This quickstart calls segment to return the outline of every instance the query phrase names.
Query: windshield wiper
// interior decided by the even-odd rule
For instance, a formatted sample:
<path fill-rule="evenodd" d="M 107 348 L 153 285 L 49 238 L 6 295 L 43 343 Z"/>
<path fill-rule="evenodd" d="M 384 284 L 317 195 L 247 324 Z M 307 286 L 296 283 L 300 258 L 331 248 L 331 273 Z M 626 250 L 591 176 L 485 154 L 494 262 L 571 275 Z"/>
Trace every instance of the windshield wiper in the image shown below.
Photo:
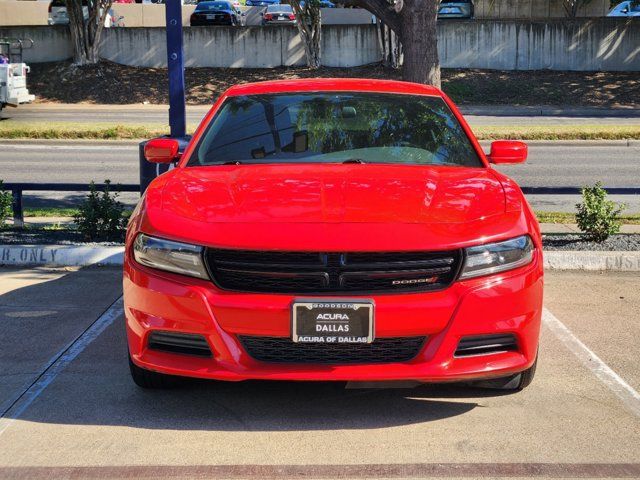
<path fill-rule="evenodd" d="M 341 163 L 346 164 L 362 164 L 366 163 L 360 158 L 350 158 L 345 160 Z"/>

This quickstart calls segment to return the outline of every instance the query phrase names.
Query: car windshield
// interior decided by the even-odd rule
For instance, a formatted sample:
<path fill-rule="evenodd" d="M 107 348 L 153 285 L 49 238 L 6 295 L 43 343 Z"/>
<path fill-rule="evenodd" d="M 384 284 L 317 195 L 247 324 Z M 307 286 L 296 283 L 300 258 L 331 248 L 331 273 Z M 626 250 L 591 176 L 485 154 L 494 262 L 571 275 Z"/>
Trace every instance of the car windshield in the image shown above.
<path fill-rule="evenodd" d="M 269 13 L 279 12 L 292 13 L 292 7 L 289 5 L 271 5 L 273 6 L 268 6 L 266 11 Z"/>
<path fill-rule="evenodd" d="M 230 8 L 230 4 L 226 2 L 208 2 L 206 3 L 202 3 L 197 5 L 196 10 L 200 11 L 205 10 L 225 10 Z"/>
<path fill-rule="evenodd" d="M 327 92 L 240 96 L 228 98 L 208 126 L 189 162 L 192 167 L 230 163 L 324 163 L 345 162 L 477 166 L 482 164 L 457 119 L 441 98 L 427 96 L 373 93 Z"/>

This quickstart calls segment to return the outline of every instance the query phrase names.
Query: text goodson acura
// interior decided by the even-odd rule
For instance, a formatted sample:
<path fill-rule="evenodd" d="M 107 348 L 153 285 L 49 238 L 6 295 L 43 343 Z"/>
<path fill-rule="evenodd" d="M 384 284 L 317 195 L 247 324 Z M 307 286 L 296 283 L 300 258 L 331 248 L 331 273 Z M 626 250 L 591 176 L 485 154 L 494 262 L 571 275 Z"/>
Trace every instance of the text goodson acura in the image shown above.
<path fill-rule="evenodd" d="M 153 180 L 134 212 L 127 231 L 124 277 L 124 297 L 131 370 L 134 381 L 142 387 L 167 386 L 176 375 L 235 381 L 248 379 L 372 381 L 409 380 L 432 382 L 491 379 L 507 388 L 521 389 L 529 384 L 535 372 L 543 292 L 542 250 L 538 224 L 518 186 L 488 163 L 516 163 L 526 159 L 527 145 L 511 141 L 495 141 L 486 157 L 455 105 L 440 91 L 428 86 L 401 82 L 355 79 L 316 79 L 246 84 L 230 88 L 214 105 L 182 154 L 175 139 L 153 139 L 145 145 L 146 158 L 153 162 L 178 162 L 177 167 Z"/>

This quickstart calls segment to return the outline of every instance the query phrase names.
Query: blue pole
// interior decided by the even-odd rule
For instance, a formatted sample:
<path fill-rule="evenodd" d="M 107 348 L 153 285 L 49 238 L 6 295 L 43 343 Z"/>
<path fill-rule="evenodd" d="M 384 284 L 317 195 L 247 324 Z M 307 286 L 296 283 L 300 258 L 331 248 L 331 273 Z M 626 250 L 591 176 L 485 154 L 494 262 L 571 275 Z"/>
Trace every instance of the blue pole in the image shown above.
<path fill-rule="evenodd" d="M 186 133 L 185 90 L 184 70 L 183 47 L 182 10 L 182 0 L 165 0 L 166 14 L 166 36 L 168 64 L 169 94 L 169 121 L 171 137 L 184 137 Z"/>

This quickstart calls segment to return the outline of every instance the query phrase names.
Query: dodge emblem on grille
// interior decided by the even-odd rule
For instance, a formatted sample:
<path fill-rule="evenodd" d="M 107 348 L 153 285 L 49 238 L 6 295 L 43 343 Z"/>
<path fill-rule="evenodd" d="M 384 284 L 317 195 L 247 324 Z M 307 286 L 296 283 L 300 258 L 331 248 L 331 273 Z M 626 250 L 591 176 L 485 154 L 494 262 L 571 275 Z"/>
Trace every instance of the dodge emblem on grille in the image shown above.
<path fill-rule="evenodd" d="M 398 285 L 417 284 L 432 283 L 436 281 L 437 277 L 433 276 L 435 277 L 424 278 L 412 279 L 394 280 L 392 281 L 392 285 Z"/>

